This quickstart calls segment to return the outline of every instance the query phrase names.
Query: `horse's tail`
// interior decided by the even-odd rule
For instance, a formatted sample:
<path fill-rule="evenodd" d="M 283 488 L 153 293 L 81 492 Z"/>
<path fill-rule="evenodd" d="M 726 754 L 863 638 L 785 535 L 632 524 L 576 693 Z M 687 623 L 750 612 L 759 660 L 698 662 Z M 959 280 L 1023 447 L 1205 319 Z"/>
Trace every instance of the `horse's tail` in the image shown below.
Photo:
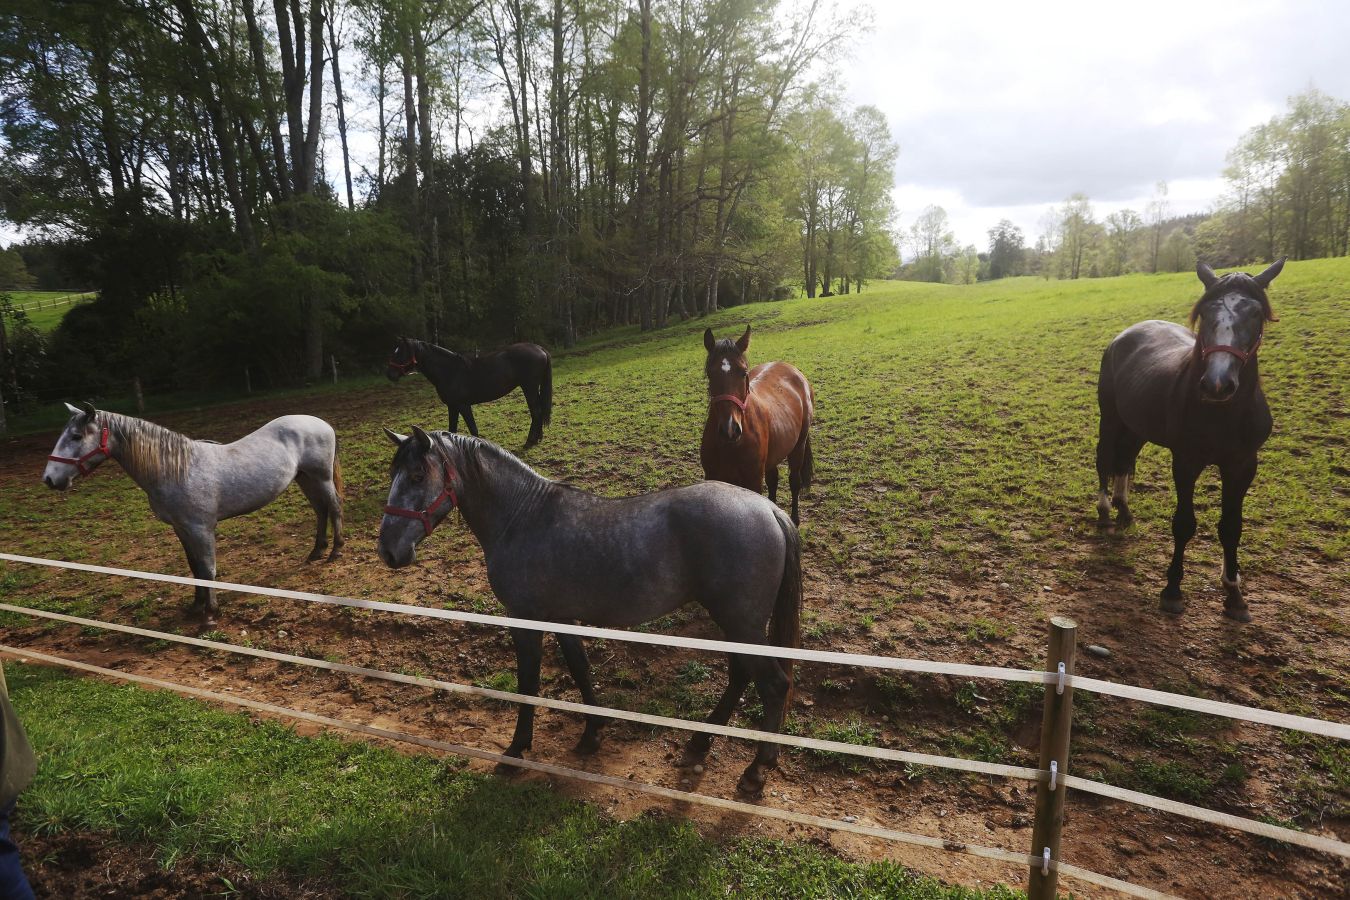
<path fill-rule="evenodd" d="M 334 438 L 334 452 L 332 462 L 332 478 L 334 483 L 335 491 L 340 502 L 344 493 L 344 485 L 342 475 L 342 471 L 339 454 L 339 447 L 337 438 L 335 433 Z"/>
<path fill-rule="evenodd" d="M 814 469 L 812 448 L 810 434 L 808 430 L 805 441 L 801 477 L 801 491 L 804 493 L 809 493 L 813 480 Z"/>
<path fill-rule="evenodd" d="M 545 350 L 545 365 L 540 387 L 539 400 L 542 413 L 542 424 L 551 425 L 551 415 L 553 399 L 551 356 Z"/>
<path fill-rule="evenodd" d="M 776 646 L 799 648 L 801 644 L 800 614 L 803 600 L 800 539 L 797 529 L 782 510 L 775 508 L 777 520 L 784 537 L 786 550 L 783 573 L 769 627 L 769 642 Z M 794 660 L 780 658 L 779 662 L 788 680 L 788 690 L 785 702 L 785 711 L 792 701 Z"/>

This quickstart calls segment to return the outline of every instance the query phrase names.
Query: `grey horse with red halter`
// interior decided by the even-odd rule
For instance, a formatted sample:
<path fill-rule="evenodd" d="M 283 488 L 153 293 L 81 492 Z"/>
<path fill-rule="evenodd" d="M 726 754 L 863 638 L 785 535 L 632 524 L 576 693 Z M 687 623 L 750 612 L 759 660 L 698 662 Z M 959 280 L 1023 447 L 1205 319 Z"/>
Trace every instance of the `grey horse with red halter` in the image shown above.
<path fill-rule="evenodd" d="M 1115 526 L 1126 526 L 1133 520 L 1127 502 L 1138 454 L 1147 442 L 1170 449 L 1177 502 L 1172 521 L 1174 548 L 1159 606 L 1168 614 L 1185 611 L 1181 585 L 1185 547 L 1197 529 L 1193 505 L 1194 485 L 1203 469 L 1217 465 L 1222 481 L 1222 512 L 1218 527 L 1224 555 L 1221 583 L 1225 590 L 1225 615 L 1241 622 L 1251 621 L 1238 564 L 1244 498 L 1257 472 L 1257 453 L 1272 431 L 1273 421 L 1260 381 L 1258 355 L 1267 322 L 1276 321 L 1266 290 L 1285 265 L 1283 257 L 1256 276 L 1238 272 L 1219 276 L 1206 264 L 1197 265 L 1197 275 L 1206 289 L 1189 314 L 1193 330 L 1171 322 L 1152 320 L 1133 325 L 1115 338 L 1103 354 L 1098 384 L 1100 419 L 1096 458 L 1099 480 L 1098 525 L 1111 528 L 1111 507 L 1118 511 Z"/>
<path fill-rule="evenodd" d="M 283 416 L 230 444 L 194 440 L 148 421 L 100 410 L 85 402 L 77 406 L 66 404 L 71 416 L 49 456 L 42 480 L 49 488 L 65 491 L 77 477 L 88 477 L 104 460 L 115 460 L 146 493 L 155 516 L 171 525 L 183 546 L 194 577 L 215 580 L 216 528 L 220 520 L 250 513 L 274 501 L 293 481 L 299 485 L 316 514 L 316 536 L 309 560 L 321 559 L 328 546 L 327 532 L 331 525 L 333 540 L 329 561 L 337 557 L 342 546 L 342 487 L 335 432 L 326 421 L 307 415 Z M 211 625 L 218 610 L 213 588 L 197 586 L 195 610 Z"/>
<path fill-rule="evenodd" d="M 707 482 L 626 498 L 604 498 L 543 478 L 502 448 L 477 438 L 413 428 L 410 437 L 385 430 L 397 448 L 391 468 L 391 484 L 377 546 L 380 557 L 390 568 L 402 568 L 416 561 L 417 548 L 456 508 L 482 548 L 492 589 L 512 618 L 624 628 L 649 622 L 692 602 L 702 605 L 730 641 L 800 647 L 801 572 L 798 532 L 787 516 L 766 498 L 727 483 Z M 763 708 L 762 730 L 780 731 L 791 695 L 792 661 L 747 655 L 731 655 L 727 688 L 708 720 L 725 726 L 750 681 L 755 683 Z M 542 631 L 512 628 L 520 693 L 537 696 L 540 684 Z M 585 703 L 596 705 L 589 664 L 579 637 L 557 634 L 564 659 Z M 761 793 L 769 769 L 777 765 L 778 744 L 762 743 L 738 785 L 747 794 Z M 520 757 L 532 746 L 534 706 L 521 705 L 507 756 Z M 576 752 L 597 751 L 603 718 L 589 715 Z M 701 762 L 710 747 L 709 735 L 698 732 L 687 744 L 686 762 Z"/>

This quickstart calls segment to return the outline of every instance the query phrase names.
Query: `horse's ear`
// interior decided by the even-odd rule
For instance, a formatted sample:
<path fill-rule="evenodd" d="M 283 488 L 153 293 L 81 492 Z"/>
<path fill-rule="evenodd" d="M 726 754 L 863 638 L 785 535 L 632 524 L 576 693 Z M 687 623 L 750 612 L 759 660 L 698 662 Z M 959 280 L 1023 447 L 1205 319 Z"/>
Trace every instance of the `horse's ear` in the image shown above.
<path fill-rule="evenodd" d="M 715 338 L 711 328 L 706 328 L 704 334 L 704 344 L 708 353 L 712 352 L 715 346 Z"/>
<path fill-rule="evenodd" d="M 96 415 L 97 411 L 93 405 L 87 401 L 81 401 L 76 404 L 80 412 L 81 412 L 85 415 L 86 419 L 92 420 Z"/>
<path fill-rule="evenodd" d="M 72 415 L 78 415 L 83 413 L 83 411 L 77 407 L 68 402 L 63 402 L 68 411 Z"/>
<path fill-rule="evenodd" d="M 382 430 L 390 442 L 397 446 L 401 446 L 407 439 L 406 435 L 401 435 L 386 427 Z"/>
<path fill-rule="evenodd" d="M 1265 270 L 1253 278 L 1263 289 L 1268 288 L 1269 284 L 1280 274 L 1287 257 L 1281 257 Z"/>
<path fill-rule="evenodd" d="M 751 327 L 747 324 L 745 331 L 741 337 L 736 342 L 737 349 L 743 354 L 747 352 L 750 342 Z"/>
<path fill-rule="evenodd" d="M 1212 287 L 1218 281 L 1218 277 L 1209 265 L 1199 261 L 1196 268 L 1197 275 L 1207 289 Z"/>
<path fill-rule="evenodd" d="M 430 435 L 418 426 L 413 425 L 412 430 L 413 436 L 421 450 L 425 451 L 429 451 L 432 445 L 432 441 Z"/>

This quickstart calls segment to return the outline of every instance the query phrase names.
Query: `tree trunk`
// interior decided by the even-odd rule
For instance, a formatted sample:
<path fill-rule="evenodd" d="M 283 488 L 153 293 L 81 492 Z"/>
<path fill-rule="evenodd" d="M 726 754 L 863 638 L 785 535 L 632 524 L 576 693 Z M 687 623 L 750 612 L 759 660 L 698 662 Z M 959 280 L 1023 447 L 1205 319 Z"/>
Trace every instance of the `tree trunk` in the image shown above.
<path fill-rule="evenodd" d="M 354 196 L 350 160 L 347 124 L 339 58 L 340 48 L 336 38 L 333 22 L 332 0 L 329 0 L 326 13 L 326 20 L 331 58 L 331 62 L 335 95 L 335 102 L 343 160 L 343 164 L 348 210 L 354 210 Z M 245 0 L 246 7 L 252 0 Z M 381 119 L 383 113 L 381 96 Z"/>

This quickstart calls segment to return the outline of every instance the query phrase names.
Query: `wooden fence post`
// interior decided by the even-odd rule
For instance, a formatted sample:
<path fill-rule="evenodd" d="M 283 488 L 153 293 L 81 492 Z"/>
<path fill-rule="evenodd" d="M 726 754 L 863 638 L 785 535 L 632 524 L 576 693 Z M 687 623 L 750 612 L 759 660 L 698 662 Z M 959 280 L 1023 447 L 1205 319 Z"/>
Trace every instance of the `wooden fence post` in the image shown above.
<path fill-rule="evenodd" d="M 251 395 L 252 391 L 250 371 L 248 366 L 245 366 L 243 370 L 245 390 L 247 395 Z"/>
<path fill-rule="evenodd" d="M 1039 861 L 1029 868 L 1028 900 L 1055 900 L 1058 871 L 1039 862 L 1048 850 L 1050 860 L 1059 862 L 1066 789 L 1061 779 L 1067 774 L 1073 707 L 1073 688 L 1069 678 L 1073 675 L 1076 643 L 1076 622 L 1066 617 L 1052 617 L 1048 646 L 1046 670 L 1052 673 L 1065 672 L 1065 682 L 1047 684 L 1045 690 L 1039 768 L 1053 772 L 1051 778 L 1057 782 L 1052 791 L 1050 782 L 1042 781 L 1037 784 L 1031 855 Z"/>
<path fill-rule="evenodd" d="M 337 386 L 338 378 L 338 366 L 335 355 L 330 355 L 330 360 L 332 380 L 333 385 Z"/>
<path fill-rule="evenodd" d="M 136 407 L 138 415 L 144 415 L 144 398 L 141 380 L 138 375 L 133 378 L 133 388 Z"/>

